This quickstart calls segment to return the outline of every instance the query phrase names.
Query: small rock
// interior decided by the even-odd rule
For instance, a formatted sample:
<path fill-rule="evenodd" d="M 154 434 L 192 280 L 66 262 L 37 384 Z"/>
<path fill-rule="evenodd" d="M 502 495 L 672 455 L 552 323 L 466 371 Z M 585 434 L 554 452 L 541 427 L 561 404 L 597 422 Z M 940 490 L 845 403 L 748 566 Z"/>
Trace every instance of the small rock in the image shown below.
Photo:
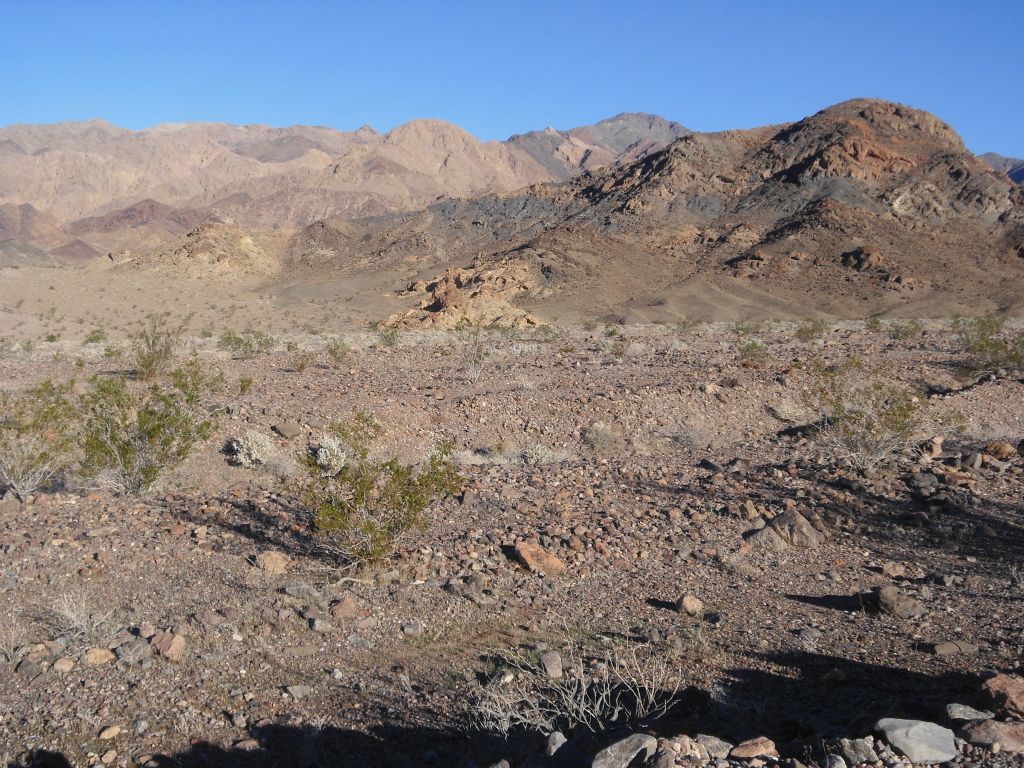
<path fill-rule="evenodd" d="M 161 656 L 172 662 L 178 662 L 183 658 L 184 652 L 187 644 L 184 636 L 170 631 L 163 631 L 154 635 L 150 642 L 152 646 L 157 652 Z"/>
<path fill-rule="evenodd" d="M 963 641 L 947 641 L 934 645 L 933 652 L 939 656 L 949 656 L 962 654 L 967 655 L 972 655 L 978 652 L 979 646 Z"/>
<path fill-rule="evenodd" d="M 286 691 L 293 699 L 298 700 L 302 699 L 310 695 L 312 691 L 311 687 L 300 684 L 298 685 L 286 686 Z"/>
<path fill-rule="evenodd" d="M 876 723 L 875 730 L 882 734 L 887 742 L 914 763 L 940 763 L 954 760 L 957 755 L 954 735 L 951 730 L 930 722 L 892 718 L 883 718 Z"/>
<path fill-rule="evenodd" d="M 68 657 L 64 657 L 54 662 L 53 668 L 56 672 L 65 673 L 72 671 L 75 667 L 76 663 L 74 658 Z"/>
<path fill-rule="evenodd" d="M 822 761 L 822 768 L 847 768 L 847 764 L 842 756 L 835 754 L 827 754 Z"/>
<path fill-rule="evenodd" d="M 712 758 L 723 759 L 728 756 L 734 745 L 715 736 L 703 734 L 698 734 L 695 738 L 698 744 L 704 747 Z"/>
<path fill-rule="evenodd" d="M 542 572 L 550 576 L 559 575 L 567 569 L 564 562 L 556 556 L 544 550 L 539 544 L 524 541 L 517 544 L 515 548 L 516 557 L 530 572 Z"/>
<path fill-rule="evenodd" d="M 778 752 L 773 741 L 765 737 L 757 737 L 742 742 L 731 749 L 727 757 L 738 759 L 747 759 L 764 756 L 769 757 L 778 757 Z"/>
<path fill-rule="evenodd" d="M 816 548 L 824 541 L 825 536 L 813 527 L 810 521 L 795 509 L 782 512 L 770 521 L 769 526 L 776 531 L 785 543 L 795 548 Z"/>
<path fill-rule="evenodd" d="M 649 758 L 654 755 L 657 749 L 657 739 L 647 734 L 634 734 L 614 743 L 597 753 L 591 764 L 591 768 L 629 768 L 635 761 L 640 762 Z"/>
<path fill-rule="evenodd" d="M 110 740 L 115 738 L 121 733 L 121 727 L 118 725 L 112 725 L 104 728 L 99 732 L 99 738 L 102 740 Z"/>
<path fill-rule="evenodd" d="M 346 594 L 336 601 L 331 604 L 330 609 L 331 615 L 336 619 L 350 620 L 355 618 L 358 614 L 358 605 L 355 599 L 350 595 Z"/>
<path fill-rule="evenodd" d="M 983 690 L 996 709 L 1008 716 L 1024 718 L 1024 679 L 1018 676 L 1005 674 L 997 674 L 984 683 Z"/>
<path fill-rule="evenodd" d="M 283 574 L 287 569 L 289 562 L 289 558 L 284 554 L 274 551 L 269 550 L 260 553 L 255 557 L 256 564 L 262 571 L 268 575 L 274 576 Z"/>
<path fill-rule="evenodd" d="M 990 719 L 994 717 L 994 713 L 987 711 L 979 710 L 969 706 L 957 703 L 952 703 L 946 706 L 947 717 L 951 720 L 958 721 L 973 721 Z"/>
<path fill-rule="evenodd" d="M 881 611 L 904 619 L 917 618 L 927 613 L 925 606 L 918 600 L 903 593 L 894 586 L 885 586 L 875 589 L 871 596 L 876 607 Z"/>
<path fill-rule="evenodd" d="M 844 758 L 850 765 L 873 764 L 877 762 L 879 758 L 873 747 L 872 740 L 867 738 L 853 739 L 844 739 L 840 739 L 839 746 L 840 750 Z"/>
<path fill-rule="evenodd" d="M 84 665 L 91 667 L 101 666 L 115 660 L 115 654 L 107 648 L 93 647 L 86 652 L 84 659 Z"/>
<path fill-rule="evenodd" d="M 692 617 L 701 615 L 704 610 L 704 603 L 698 598 L 691 594 L 684 594 L 677 602 L 677 610 Z"/>
<path fill-rule="evenodd" d="M 545 748 L 545 755 L 552 758 L 567 741 L 566 737 L 560 731 L 555 731 L 548 736 Z"/>
<path fill-rule="evenodd" d="M 967 741 L 976 746 L 983 746 L 990 749 L 1016 754 L 1024 753 L 1024 722 L 1002 722 L 995 720 L 987 720 L 973 723 L 965 727 L 963 732 Z"/>
<path fill-rule="evenodd" d="M 556 680 L 561 679 L 563 675 L 563 664 L 561 656 L 559 652 L 552 650 L 544 653 L 540 659 L 540 665 L 545 674 L 549 679 Z"/>
<path fill-rule="evenodd" d="M 272 430 L 285 439 L 292 439 L 302 434 L 303 428 L 298 422 L 292 421 L 285 421 L 278 424 L 273 425 Z"/>

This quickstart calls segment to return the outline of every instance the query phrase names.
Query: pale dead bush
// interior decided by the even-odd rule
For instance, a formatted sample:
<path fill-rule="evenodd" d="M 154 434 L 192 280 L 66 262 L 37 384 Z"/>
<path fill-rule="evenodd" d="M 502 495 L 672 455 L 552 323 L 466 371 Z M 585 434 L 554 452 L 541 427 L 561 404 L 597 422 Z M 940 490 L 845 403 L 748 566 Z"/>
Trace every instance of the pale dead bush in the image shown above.
<path fill-rule="evenodd" d="M 628 725 L 638 725 L 665 715 L 672 708 L 682 684 L 677 665 L 665 654 L 646 647 L 628 645 L 615 648 L 605 657 L 590 657 L 572 646 L 563 652 L 563 674 L 557 679 L 550 678 L 536 660 L 520 652 L 501 658 L 502 670 L 481 691 L 474 708 L 477 720 L 483 728 L 505 735 L 517 730 L 537 731 L 546 734 L 557 730 L 567 733 L 580 728 L 596 733 Z"/>

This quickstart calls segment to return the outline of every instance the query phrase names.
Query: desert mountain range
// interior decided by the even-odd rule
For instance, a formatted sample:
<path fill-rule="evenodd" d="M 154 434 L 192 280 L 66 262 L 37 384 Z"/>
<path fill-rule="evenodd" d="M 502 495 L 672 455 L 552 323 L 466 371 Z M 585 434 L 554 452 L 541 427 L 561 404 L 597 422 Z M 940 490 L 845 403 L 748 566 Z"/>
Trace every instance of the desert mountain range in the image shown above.
<path fill-rule="evenodd" d="M 949 126 L 926 112 L 879 100 L 859 99 L 835 105 L 795 123 L 719 133 L 696 133 L 656 116 L 625 113 L 585 128 L 527 133 L 502 142 L 482 142 L 447 122 L 419 119 L 383 134 L 366 127 L 347 133 L 316 127 L 277 128 L 204 124 L 164 125 L 135 133 L 99 121 L 0 129 L 0 257 L 8 263 L 112 262 L 171 275 L 247 275 L 279 284 L 331 274 L 341 279 L 379 278 L 381 317 L 392 323 L 453 325 L 463 318 L 509 325 L 591 317 L 625 320 L 671 320 L 680 316 L 729 317 L 750 314 L 783 316 L 1020 311 L 1024 306 L 1024 193 L 1013 177 L 1021 168 L 1006 158 L 973 155 Z"/>

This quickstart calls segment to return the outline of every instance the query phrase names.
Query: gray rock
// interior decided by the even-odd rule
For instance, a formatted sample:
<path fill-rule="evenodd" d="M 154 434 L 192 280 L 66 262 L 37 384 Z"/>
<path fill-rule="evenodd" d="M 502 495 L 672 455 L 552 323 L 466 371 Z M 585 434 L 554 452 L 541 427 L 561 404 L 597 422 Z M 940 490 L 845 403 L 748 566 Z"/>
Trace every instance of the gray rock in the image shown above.
<path fill-rule="evenodd" d="M 152 648 L 149 643 L 139 637 L 117 647 L 115 652 L 119 660 L 129 664 L 138 663 L 150 657 L 153 652 Z"/>
<path fill-rule="evenodd" d="M 873 594 L 874 601 L 880 611 L 905 619 L 916 618 L 922 616 L 927 612 L 927 608 L 918 600 L 905 594 L 893 585 L 876 588 Z"/>
<path fill-rule="evenodd" d="M 603 749 L 594 758 L 590 768 L 628 768 L 638 756 L 645 760 L 654 755 L 657 749 L 657 739 L 647 734 L 634 734 Z"/>
<path fill-rule="evenodd" d="M 817 548 L 826 538 L 798 511 L 792 509 L 782 512 L 770 521 L 769 527 L 773 529 L 786 544 L 798 548 Z"/>
<path fill-rule="evenodd" d="M 702 734 L 698 734 L 695 738 L 696 742 L 705 748 L 711 757 L 721 759 L 726 758 L 731 750 L 733 749 L 734 745 L 728 742 L 714 736 Z"/>
<path fill-rule="evenodd" d="M 946 641 L 935 645 L 932 650 L 937 656 L 968 655 L 973 655 L 979 651 L 979 646 L 965 641 Z"/>
<path fill-rule="evenodd" d="M 842 756 L 835 754 L 827 754 L 822 762 L 822 768 L 847 768 L 847 763 Z"/>
<path fill-rule="evenodd" d="M 867 738 L 857 739 L 845 739 L 840 739 L 839 746 L 840 751 L 846 761 L 851 765 L 858 765 L 864 763 L 875 763 L 879 759 L 873 747 L 872 740 Z"/>
<path fill-rule="evenodd" d="M 969 706 L 957 703 L 952 703 L 946 706 L 946 713 L 950 720 L 957 721 L 972 721 L 985 720 L 994 718 L 994 713 L 989 711 L 979 710 Z"/>
<path fill-rule="evenodd" d="M 549 679 L 556 680 L 560 679 L 563 675 L 563 663 L 560 654 L 556 651 L 552 650 L 543 654 L 540 659 L 540 665 L 545 674 Z"/>
<path fill-rule="evenodd" d="M 954 733 L 949 729 L 930 722 L 895 718 L 883 718 L 876 723 L 875 730 L 882 734 L 887 742 L 914 763 L 940 763 L 954 760 L 957 755 Z"/>
<path fill-rule="evenodd" d="M 554 756 L 567 741 L 566 737 L 560 731 L 555 731 L 549 735 L 546 743 L 545 752 L 546 756 L 550 757 Z"/>
<path fill-rule="evenodd" d="M 317 601 L 321 600 L 321 596 L 318 590 L 306 583 L 293 583 L 283 587 L 283 592 L 289 596 L 301 599 Z"/>
<path fill-rule="evenodd" d="M 308 696 L 313 691 L 310 687 L 306 685 L 299 684 L 299 685 L 286 686 L 286 692 L 295 699 L 298 700 L 302 699 Z"/>
<path fill-rule="evenodd" d="M 781 552 L 787 550 L 789 545 L 770 525 L 759 529 L 755 529 L 744 534 L 744 538 L 754 548 L 772 552 Z"/>
<path fill-rule="evenodd" d="M 292 439 L 302 434 L 302 426 L 298 423 L 294 421 L 286 421 L 273 425 L 272 430 L 285 439 Z"/>

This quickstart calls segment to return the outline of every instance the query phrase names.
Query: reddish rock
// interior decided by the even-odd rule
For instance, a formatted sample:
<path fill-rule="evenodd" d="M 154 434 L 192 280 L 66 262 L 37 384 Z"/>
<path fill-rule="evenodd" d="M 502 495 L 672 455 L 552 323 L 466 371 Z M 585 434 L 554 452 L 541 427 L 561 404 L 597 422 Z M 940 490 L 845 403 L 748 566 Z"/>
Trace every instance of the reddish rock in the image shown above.
<path fill-rule="evenodd" d="M 557 575 L 563 573 L 566 569 L 565 563 L 556 556 L 546 551 L 538 544 L 531 542 L 521 542 L 516 545 L 515 552 L 517 559 L 529 570 L 533 572 L 542 572 L 548 575 Z"/>

